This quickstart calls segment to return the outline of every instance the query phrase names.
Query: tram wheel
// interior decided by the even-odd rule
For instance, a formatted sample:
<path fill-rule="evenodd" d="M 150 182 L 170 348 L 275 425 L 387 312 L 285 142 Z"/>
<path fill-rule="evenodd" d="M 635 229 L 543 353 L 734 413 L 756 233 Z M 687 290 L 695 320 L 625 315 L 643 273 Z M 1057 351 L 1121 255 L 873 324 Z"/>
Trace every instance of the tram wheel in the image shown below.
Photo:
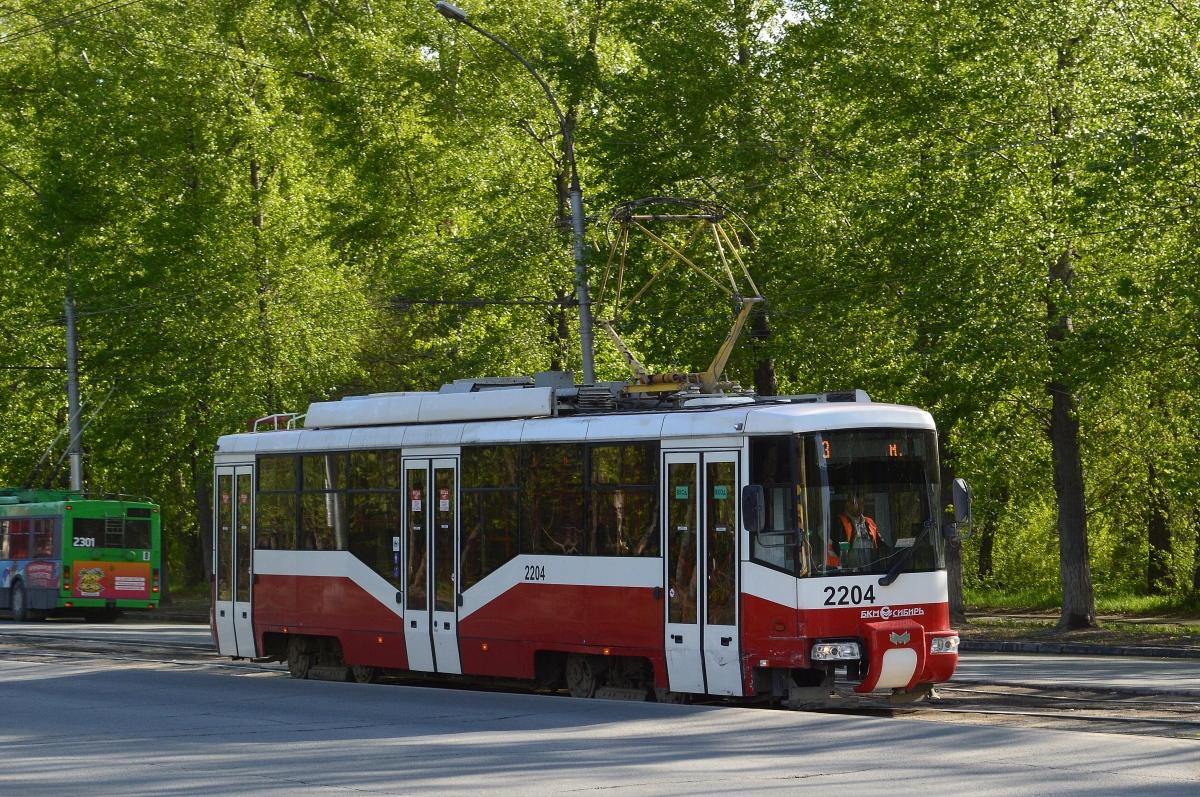
<path fill-rule="evenodd" d="M 567 688 L 572 697 L 583 698 L 590 698 L 594 696 L 600 681 L 597 669 L 594 665 L 591 657 L 579 654 L 570 654 L 567 658 L 565 670 L 565 677 Z"/>
<path fill-rule="evenodd" d="M 354 681 L 358 683 L 365 684 L 372 683 L 376 681 L 378 677 L 378 670 L 373 667 L 361 665 L 353 665 L 351 668 L 351 674 Z"/>
<path fill-rule="evenodd" d="M 12 618 L 15 622 L 25 622 L 28 618 L 28 612 L 27 595 L 23 582 L 17 580 L 11 588 L 10 597 L 10 607 Z"/>
<path fill-rule="evenodd" d="M 290 676 L 296 679 L 306 679 L 313 664 L 313 656 L 306 649 L 305 640 L 293 636 L 289 641 L 287 656 L 287 665 Z"/>

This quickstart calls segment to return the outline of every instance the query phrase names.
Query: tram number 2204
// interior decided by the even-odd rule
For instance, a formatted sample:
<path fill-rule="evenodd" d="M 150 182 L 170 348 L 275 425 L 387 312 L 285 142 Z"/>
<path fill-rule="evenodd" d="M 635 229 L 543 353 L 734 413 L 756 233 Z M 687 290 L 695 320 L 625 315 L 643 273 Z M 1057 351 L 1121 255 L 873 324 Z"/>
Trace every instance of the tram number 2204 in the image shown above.
<path fill-rule="evenodd" d="M 546 581 L 546 570 L 544 565 L 526 565 L 524 581 Z"/>
<path fill-rule="evenodd" d="M 868 585 L 864 591 L 859 585 L 849 586 L 827 586 L 823 588 L 826 598 L 824 602 L 825 606 L 835 606 L 858 605 L 864 603 L 873 603 L 875 599 L 873 585 Z"/>

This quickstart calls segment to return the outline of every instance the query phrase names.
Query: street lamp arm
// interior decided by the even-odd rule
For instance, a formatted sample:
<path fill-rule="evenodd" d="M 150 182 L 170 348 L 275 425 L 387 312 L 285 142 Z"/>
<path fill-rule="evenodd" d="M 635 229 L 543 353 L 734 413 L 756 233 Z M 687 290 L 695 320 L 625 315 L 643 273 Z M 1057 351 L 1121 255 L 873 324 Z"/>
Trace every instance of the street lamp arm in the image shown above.
<path fill-rule="evenodd" d="M 489 39 L 501 47 L 519 62 L 532 76 L 538 82 L 548 99 L 555 113 L 560 127 L 565 131 L 567 127 L 567 121 L 549 85 L 536 70 L 532 64 L 505 41 L 492 33 L 474 24 L 468 19 L 463 19 L 461 23 Z"/>
<path fill-rule="evenodd" d="M 563 113 L 551 88 L 530 62 L 501 38 L 471 22 L 465 11 L 453 4 L 443 0 L 435 4 L 435 10 L 450 21 L 463 24 L 501 47 L 524 67 L 539 84 L 550 103 L 558 122 L 563 140 L 563 157 L 570 171 L 569 197 L 571 210 L 573 238 L 573 252 L 575 263 L 575 284 L 578 300 L 583 378 L 584 383 L 590 385 L 595 382 L 591 315 L 584 246 L 585 224 L 582 193 L 574 153 L 572 124 Z"/>

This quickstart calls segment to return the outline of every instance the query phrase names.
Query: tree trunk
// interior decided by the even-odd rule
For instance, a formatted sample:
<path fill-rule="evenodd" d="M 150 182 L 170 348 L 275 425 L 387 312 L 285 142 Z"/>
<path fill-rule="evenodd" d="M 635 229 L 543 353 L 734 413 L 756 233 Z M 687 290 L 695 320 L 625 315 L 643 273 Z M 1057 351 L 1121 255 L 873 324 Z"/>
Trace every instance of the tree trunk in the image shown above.
<path fill-rule="evenodd" d="M 980 579 L 985 580 L 991 577 L 994 567 L 993 552 L 997 521 L 997 515 L 987 515 L 980 524 L 980 545 L 977 572 Z M 998 498 L 995 504 L 998 510 L 1007 506 L 1009 501 L 1009 490 L 1007 484 L 1001 484 Z"/>
<path fill-rule="evenodd" d="M 1158 481 L 1155 465 L 1152 461 L 1148 463 L 1148 482 L 1147 533 L 1149 548 L 1147 567 L 1147 587 L 1151 594 L 1163 594 L 1170 591 L 1173 586 L 1171 563 L 1173 558 L 1171 537 L 1169 525 L 1169 508 L 1161 487 Z"/>
<path fill-rule="evenodd" d="M 759 359 L 756 366 L 754 376 L 755 392 L 760 396 L 777 396 L 778 386 L 774 358 L 764 356 Z M 764 309 L 754 314 L 752 325 L 752 336 L 755 340 L 764 341 L 770 338 L 771 333 L 768 316 Z"/>
<path fill-rule="evenodd" d="M 961 626 L 966 624 L 965 603 L 962 584 L 963 569 L 962 564 L 962 546 L 960 537 L 956 536 L 946 542 L 946 560 L 950 621 L 953 626 Z"/>
<path fill-rule="evenodd" d="M 965 601 L 963 591 L 962 548 L 961 536 L 956 532 L 952 538 L 946 541 L 945 550 L 950 621 L 954 625 L 961 626 L 966 624 Z M 938 508 L 934 514 L 934 519 L 940 526 L 932 532 L 940 535 L 952 519 L 947 517 L 944 508 L 951 505 L 954 475 L 951 465 L 952 456 L 945 448 L 944 442 L 948 436 L 949 430 L 944 430 L 938 440 L 940 491 Z"/>
<path fill-rule="evenodd" d="M 1089 560 L 1082 462 L 1079 444 L 1079 428 L 1074 398 L 1065 385 L 1059 382 L 1051 382 L 1047 389 L 1053 394 L 1050 434 L 1052 442 L 1055 490 L 1058 500 L 1058 528 L 1060 547 L 1060 573 L 1063 602 L 1058 629 L 1068 630 L 1095 626 L 1095 610 Z"/>
<path fill-rule="evenodd" d="M 1193 559 L 1193 567 L 1192 590 L 1193 595 L 1200 596 L 1200 526 L 1196 529 Z"/>
<path fill-rule="evenodd" d="M 1049 435 L 1051 439 L 1055 489 L 1058 507 L 1057 523 L 1060 546 L 1060 576 L 1063 600 L 1058 629 L 1065 630 L 1095 626 L 1094 596 L 1089 564 L 1083 470 L 1079 440 L 1079 425 L 1075 395 L 1065 376 L 1068 369 L 1062 345 L 1072 331 L 1071 318 L 1057 306 L 1056 295 L 1071 293 L 1076 255 L 1072 242 L 1068 240 L 1050 262 L 1048 272 L 1047 333 L 1051 377 L 1046 387 L 1052 401 Z M 1051 136 L 1064 146 L 1072 124 L 1072 109 L 1064 102 L 1051 106 Z M 1059 151 L 1051 160 L 1050 171 L 1052 192 L 1058 197 L 1070 190 L 1071 179 L 1064 156 Z M 1080 38 L 1068 39 L 1057 51 L 1057 67 L 1061 80 L 1069 81 Z"/>
<path fill-rule="evenodd" d="M 207 471 L 201 472 L 198 448 L 193 445 L 191 460 L 191 473 L 197 508 L 198 539 L 203 566 L 205 584 L 211 584 L 213 575 L 213 562 L 212 533 L 213 527 L 211 474 Z"/>

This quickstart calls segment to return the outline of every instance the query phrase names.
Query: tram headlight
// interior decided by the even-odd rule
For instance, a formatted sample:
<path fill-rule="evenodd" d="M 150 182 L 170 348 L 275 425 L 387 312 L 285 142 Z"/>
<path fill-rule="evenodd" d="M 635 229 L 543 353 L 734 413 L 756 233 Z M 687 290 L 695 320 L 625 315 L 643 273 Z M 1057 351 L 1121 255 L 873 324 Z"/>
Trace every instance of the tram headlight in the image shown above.
<path fill-rule="evenodd" d="M 961 641 L 957 635 L 947 636 L 933 637 L 931 641 L 930 654 L 946 654 L 957 653 Z"/>
<path fill-rule="evenodd" d="M 818 641 L 813 645 L 811 657 L 814 661 L 832 661 L 857 660 L 861 658 L 859 642 L 847 641 Z"/>

